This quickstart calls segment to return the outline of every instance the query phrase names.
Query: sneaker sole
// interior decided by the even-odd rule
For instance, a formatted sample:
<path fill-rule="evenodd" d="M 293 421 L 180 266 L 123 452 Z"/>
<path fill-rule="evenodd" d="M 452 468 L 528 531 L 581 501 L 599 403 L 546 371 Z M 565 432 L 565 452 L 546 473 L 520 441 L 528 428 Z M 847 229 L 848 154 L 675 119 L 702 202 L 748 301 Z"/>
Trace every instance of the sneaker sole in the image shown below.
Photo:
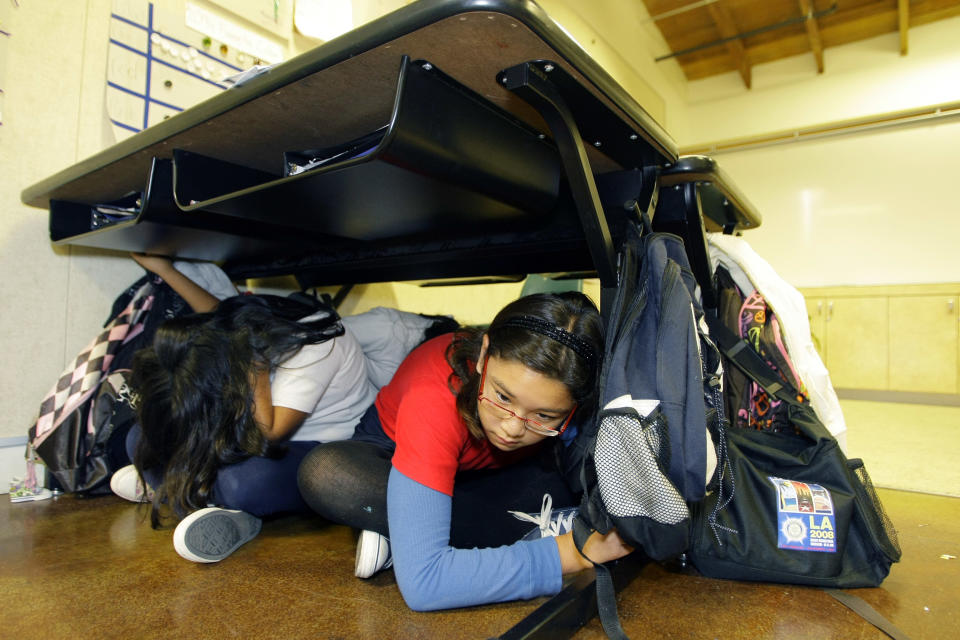
<path fill-rule="evenodd" d="M 363 530 L 358 540 L 355 559 L 355 576 L 363 579 L 370 578 L 380 570 L 385 569 L 392 565 L 391 558 L 388 557 L 390 552 L 389 543 L 380 535 L 373 531 Z M 381 564 L 381 559 L 386 558 Z"/>
<path fill-rule="evenodd" d="M 229 556 L 241 546 L 255 537 L 260 531 L 262 524 L 260 519 L 245 512 L 209 507 L 194 512 L 180 522 L 174 531 L 174 547 L 178 554 L 188 560 L 200 563 L 213 563 L 218 562 Z"/>
<path fill-rule="evenodd" d="M 142 486 L 138 473 L 133 465 L 129 465 L 118 470 L 111 476 L 110 483 L 111 491 L 117 496 L 129 501 L 137 503 L 147 503 L 152 501 L 152 495 L 150 492 L 142 493 L 138 490 Z M 127 489 L 127 485 L 133 485 L 137 490 L 132 497 Z M 131 480 L 126 479 L 130 476 L 132 476 Z"/>

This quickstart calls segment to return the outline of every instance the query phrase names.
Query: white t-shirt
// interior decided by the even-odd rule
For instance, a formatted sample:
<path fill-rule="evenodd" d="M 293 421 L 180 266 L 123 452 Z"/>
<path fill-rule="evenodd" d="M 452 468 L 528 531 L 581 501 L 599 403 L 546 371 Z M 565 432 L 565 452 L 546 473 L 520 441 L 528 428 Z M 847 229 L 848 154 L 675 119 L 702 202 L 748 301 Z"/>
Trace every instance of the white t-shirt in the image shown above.
<path fill-rule="evenodd" d="M 388 383 L 405 357 L 424 339 L 424 332 L 435 320 L 415 313 L 384 307 L 376 307 L 361 314 L 343 317 L 341 322 L 357 339 L 367 360 L 368 375 L 378 390 Z"/>
<path fill-rule="evenodd" d="M 363 413 L 373 404 L 377 390 L 368 377 L 366 359 L 360 345 L 348 328 L 344 335 L 319 344 L 305 345 L 296 354 L 277 366 L 271 375 L 272 404 L 289 408 L 310 414 L 292 436 L 290 440 L 326 442 L 350 438 Z"/>
<path fill-rule="evenodd" d="M 351 329 L 347 327 L 345 335 L 320 344 L 306 345 L 293 356 L 276 367 L 271 374 L 272 404 L 297 410 L 309 414 L 305 421 L 291 436 L 291 440 L 325 442 L 350 438 L 363 413 L 373 404 L 378 388 L 369 380 L 367 358 Z M 214 263 L 185 261 L 176 261 L 173 266 L 179 271 L 220 300 L 237 295 L 237 290 L 224 271 Z M 322 316 L 323 311 L 303 319 L 307 321 Z"/>

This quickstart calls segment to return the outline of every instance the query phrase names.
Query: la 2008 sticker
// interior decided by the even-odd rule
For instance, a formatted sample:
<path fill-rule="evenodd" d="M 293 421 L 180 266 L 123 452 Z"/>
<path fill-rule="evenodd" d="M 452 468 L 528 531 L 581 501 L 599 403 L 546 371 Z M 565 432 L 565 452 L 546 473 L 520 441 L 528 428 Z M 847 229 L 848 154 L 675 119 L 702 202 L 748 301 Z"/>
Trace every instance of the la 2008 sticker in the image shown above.
<path fill-rule="evenodd" d="M 785 549 L 825 552 L 836 552 L 837 546 L 835 513 L 832 498 L 828 490 L 819 485 L 774 477 L 769 477 L 777 491 L 778 523 L 778 547 Z"/>

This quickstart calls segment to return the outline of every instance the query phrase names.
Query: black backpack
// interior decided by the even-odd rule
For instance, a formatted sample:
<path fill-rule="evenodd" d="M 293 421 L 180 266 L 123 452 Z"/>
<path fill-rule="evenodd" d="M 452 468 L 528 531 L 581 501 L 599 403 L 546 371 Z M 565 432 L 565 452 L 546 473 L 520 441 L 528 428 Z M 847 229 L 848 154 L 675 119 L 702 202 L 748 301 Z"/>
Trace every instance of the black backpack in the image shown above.
<path fill-rule="evenodd" d="M 581 435 L 586 452 L 581 471 L 584 495 L 573 529 L 575 542 L 580 550 L 593 529 L 605 533 L 615 526 L 622 539 L 656 561 L 680 555 L 689 546 L 690 504 L 702 500 L 708 490 L 719 486 L 716 469 L 723 469 L 723 404 L 719 353 L 707 332 L 698 290 L 681 238 L 671 234 L 651 232 L 645 220 L 642 225 L 629 225 L 620 258 L 619 283 L 608 321 L 604 359 L 599 379 L 600 407 L 597 420 Z M 616 614 L 612 580 L 606 567 L 597 566 L 598 603 L 604 628 L 611 637 L 623 636 Z"/>

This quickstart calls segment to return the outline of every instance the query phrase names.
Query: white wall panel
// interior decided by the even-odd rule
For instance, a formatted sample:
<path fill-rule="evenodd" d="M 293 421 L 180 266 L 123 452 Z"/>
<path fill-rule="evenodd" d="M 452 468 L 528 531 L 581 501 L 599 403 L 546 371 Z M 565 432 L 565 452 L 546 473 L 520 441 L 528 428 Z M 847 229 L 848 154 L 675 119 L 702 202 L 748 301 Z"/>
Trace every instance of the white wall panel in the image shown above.
<path fill-rule="evenodd" d="M 717 161 L 764 217 L 762 227 L 745 235 L 751 244 L 784 277 L 795 286 L 848 285 L 950 282 L 960 281 L 960 260 L 957 256 L 960 233 L 960 204 L 956 189 L 960 172 L 960 118 L 925 124 L 722 154 Z"/>
<path fill-rule="evenodd" d="M 0 148 L 0 296 L 0 350 L 5 356 L 0 372 L 0 388 L 5 389 L 0 400 L 0 437 L 25 436 L 44 394 L 63 368 L 66 294 L 68 285 L 68 260 L 65 252 L 55 253 L 49 248 L 46 213 L 20 205 L 19 197 L 22 187 L 76 161 L 79 93 L 82 66 L 83 26 L 86 18 L 86 3 L 21 3 L 15 8 L 8 2 L 3 28 L 12 34 L 7 43 L 5 60 L 0 61 L 5 66 L 3 138 Z"/>

